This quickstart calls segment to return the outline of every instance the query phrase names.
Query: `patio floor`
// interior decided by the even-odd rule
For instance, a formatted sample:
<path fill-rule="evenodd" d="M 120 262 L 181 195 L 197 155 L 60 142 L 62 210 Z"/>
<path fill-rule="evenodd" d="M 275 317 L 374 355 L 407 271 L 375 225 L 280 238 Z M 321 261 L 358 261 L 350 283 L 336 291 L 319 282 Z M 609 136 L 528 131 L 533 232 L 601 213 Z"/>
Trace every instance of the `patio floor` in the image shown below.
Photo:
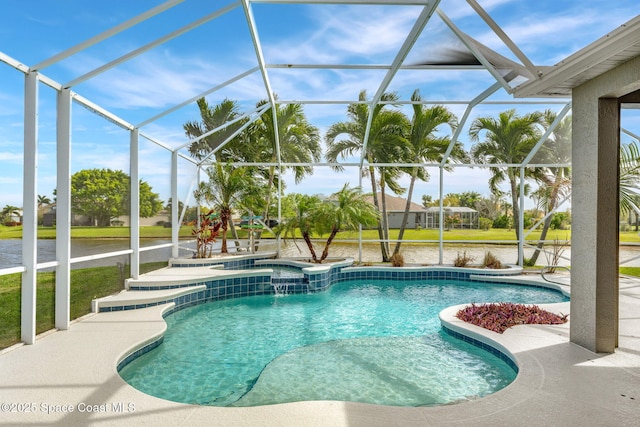
<path fill-rule="evenodd" d="M 198 406 L 169 402 L 139 392 L 121 379 L 116 370 L 116 363 L 134 345 L 162 334 L 166 326 L 160 314 L 167 306 L 89 315 L 73 324 L 69 330 L 43 334 L 32 346 L 15 346 L 0 353 L 0 424 L 21 425 L 193 425 L 268 426 L 380 426 L 529 425 L 542 422 L 547 425 L 614 426 L 637 426 L 640 419 L 640 281 L 620 278 L 620 342 L 616 354 L 595 354 L 568 341 L 569 324 L 553 326 L 517 326 L 500 335 L 464 324 L 471 333 L 492 337 L 516 356 L 520 369 L 517 379 L 503 390 L 481 399 L 445 406 L 405 408 L 332 401 L 292 403 L 250 408 L 227 408 Z M 568 303 L 544 306 L 565 313 L 569 311 Z M 568 282 L 568 276 L 559 274 L 559 279 Z"/>

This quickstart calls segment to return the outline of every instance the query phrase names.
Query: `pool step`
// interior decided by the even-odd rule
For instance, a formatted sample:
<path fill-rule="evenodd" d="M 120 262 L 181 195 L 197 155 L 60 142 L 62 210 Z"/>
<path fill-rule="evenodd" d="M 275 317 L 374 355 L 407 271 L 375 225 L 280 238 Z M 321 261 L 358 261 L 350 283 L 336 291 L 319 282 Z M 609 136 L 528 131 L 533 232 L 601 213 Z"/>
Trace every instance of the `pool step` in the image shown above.
<path fill-rule="evenodd" d="M 160 305 L 175 301 L 178 299 L 189 300 L 190 296 L 206 289 L 206 285 L 199 285 L 186 288 L 158 290 L 126 290 L 114 295 L 92 300 L 92 313 L 128 310 L 137 309 Z"/>

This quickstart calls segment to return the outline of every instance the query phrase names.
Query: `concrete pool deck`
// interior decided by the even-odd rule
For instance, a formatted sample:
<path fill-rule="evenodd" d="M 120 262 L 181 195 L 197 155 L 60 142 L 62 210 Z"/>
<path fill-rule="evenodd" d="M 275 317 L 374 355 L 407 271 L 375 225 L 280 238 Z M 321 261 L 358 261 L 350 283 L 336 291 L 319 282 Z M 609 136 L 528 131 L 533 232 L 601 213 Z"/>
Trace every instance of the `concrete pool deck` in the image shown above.
<path fill-rule="evenodd" d="M 541 422 L 545 425 L 618 426 L 637 426 L 640 419 L 640 281 L 620 278 L 620 345 L 615 354 L 596 354 L 569 342 L 569 324 L 550 326 L 517 326 L 500 335 L 466 324 L 458 325 L 473 334 L 489 336 L 514 354 L 520 367 L 519 376 L 507 388 L 487 397 L 444 406 L 406 408 L 332 401 L 303 402 L 246 408 L 228 408 L 197 406 L 170 402 L 139 392 L 121 379 L 116 370 L 116 363 L 134 347 L 163 333 L 165 325 L 161 315 L 168 305 L 132 310 L 89 315 L 73 323 L 69 330 L 42 334 L 34 345 L 15 346 L 0 353 L 0 425 L 206 425 L 239 426 L 367 426 L 528 425 Z M 568 303 L 544 306 L 565 313 L 569 311 Z M 568 284 L 568 275 L 556 274 L 555 278 Z"/>

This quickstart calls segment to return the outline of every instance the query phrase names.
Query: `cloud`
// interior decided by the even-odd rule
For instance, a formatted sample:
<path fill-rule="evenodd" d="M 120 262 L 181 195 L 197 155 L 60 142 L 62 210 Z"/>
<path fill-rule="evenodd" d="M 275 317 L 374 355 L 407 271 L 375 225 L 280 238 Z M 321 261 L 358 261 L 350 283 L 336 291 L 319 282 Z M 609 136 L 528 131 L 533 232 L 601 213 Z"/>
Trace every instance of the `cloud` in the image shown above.
<path fill-rule="evenodd" d="M 392 7 L 366 6 L 366 13 L 363 13 L 363 6 L 328 6 L 324 7 L 308 9 L 313 12 L 312 18 L 317 25 L 313 30 L 298 34 L 296 44 L 289 38 L 278 43 L 264 45 L 265 59 L 271 63 L 297 63 L 326 64 L 338 63 L 355 56 L 373 61 L 382 56 L 395 56 L 395 52 L 404 41 L 419 13 L 417 7 Z"/>

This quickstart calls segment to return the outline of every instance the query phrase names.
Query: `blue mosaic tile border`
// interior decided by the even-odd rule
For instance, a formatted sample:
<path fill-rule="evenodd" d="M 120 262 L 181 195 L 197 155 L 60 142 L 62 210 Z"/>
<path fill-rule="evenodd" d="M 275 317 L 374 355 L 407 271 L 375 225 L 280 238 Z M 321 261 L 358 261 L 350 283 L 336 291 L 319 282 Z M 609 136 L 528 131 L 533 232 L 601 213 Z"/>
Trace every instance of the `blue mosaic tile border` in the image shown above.
<path fill-rule="evenodd" d="M 148 352 L 158 347 L 165 340 L 163 335 L 156 340 L 152 342 L 129 354 L 117 363 L 117 371 L 120 372 L 123 368 L 134 360 Z"/>
<path fill-rule="evenodd" d="M 480 348 L 489 352 L 502 360 L 513 369 L 516 375 L 519 371 L 518 365 L 507 355 L 501 351 L 490 345 L 484 342 L 480 341 L 468 336 L 452 330 L 443 325 L 441 326 L 443 330 L 452 337 L 456 338 Z"/>
<path fill-rule="evenodd" d="M 163 301 L 132 305 L 127 305 L 107 307 L 101 307 L 99 312 L 108 312 L 128 310 L 143 308 L 166 304 L 174 301 L 176 309 L 217 300 L 256 295 L 273 294 L 274 290 L 271 283 L 271 275 L 263 275 L 261 276 L 237 277 L 204 282 L 206 289 L 201 290 Z"/>

